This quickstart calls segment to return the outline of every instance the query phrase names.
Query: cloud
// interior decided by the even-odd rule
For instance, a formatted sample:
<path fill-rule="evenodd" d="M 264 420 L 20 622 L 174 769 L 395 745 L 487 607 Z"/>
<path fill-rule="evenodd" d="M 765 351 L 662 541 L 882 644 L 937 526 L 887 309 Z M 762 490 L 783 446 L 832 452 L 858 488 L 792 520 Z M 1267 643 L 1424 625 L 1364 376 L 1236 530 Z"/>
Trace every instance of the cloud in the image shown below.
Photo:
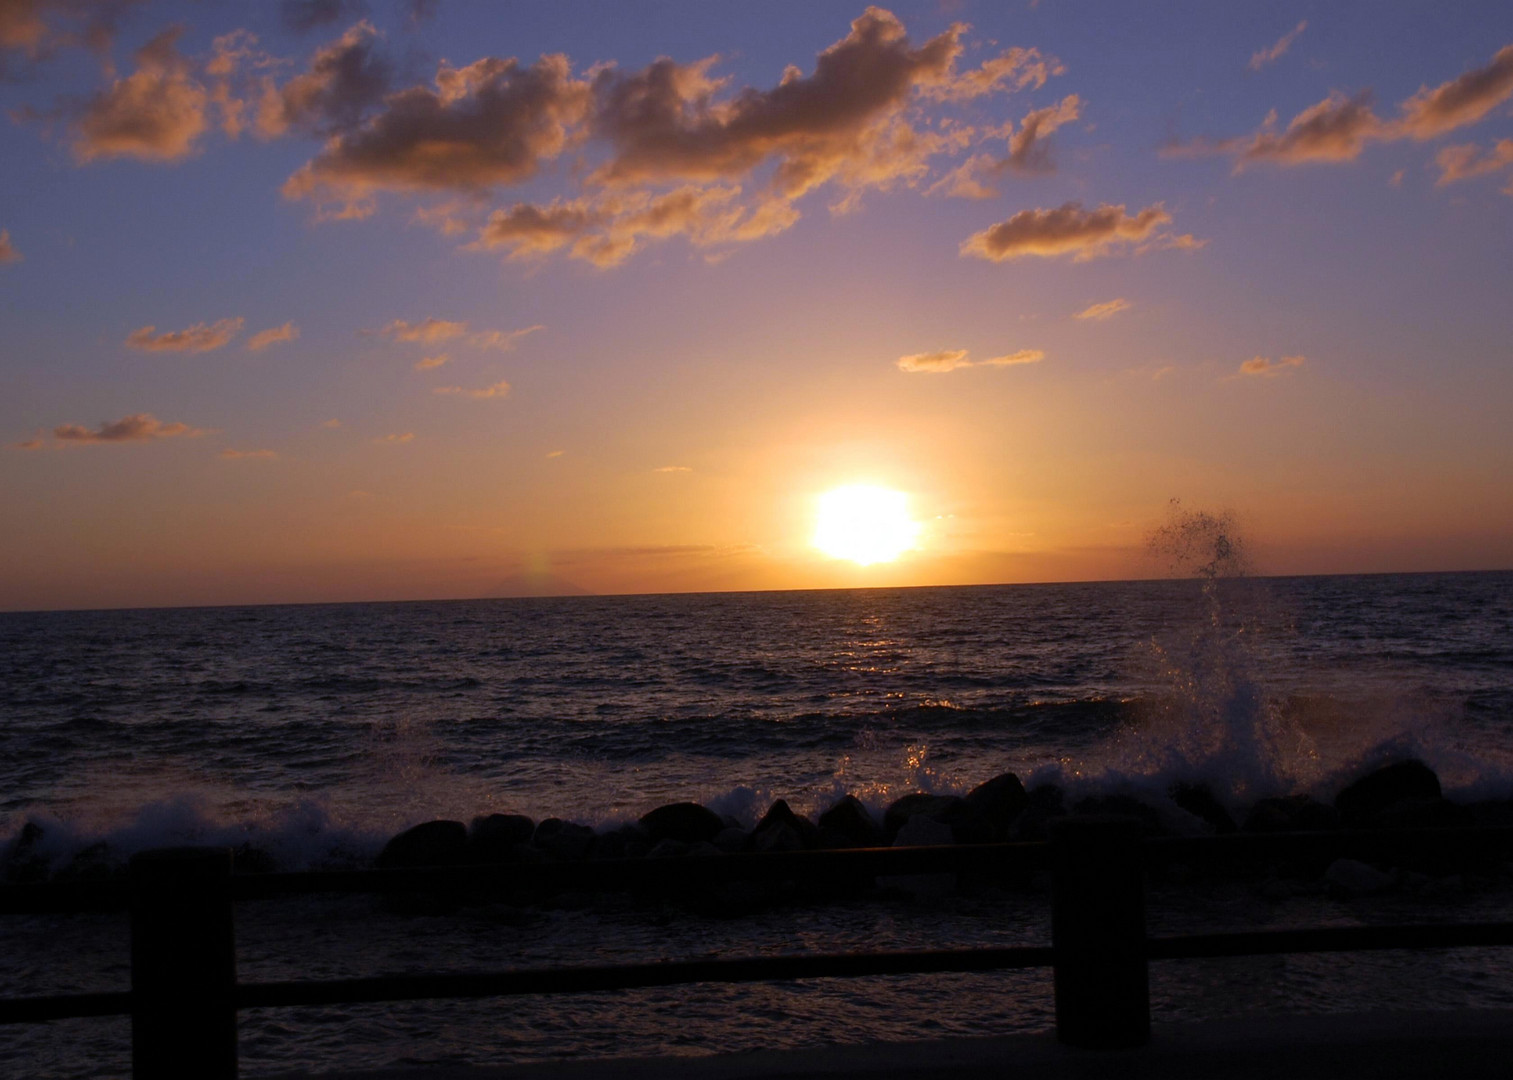
<path fill-rule="evenodd" d="M 95 430 L 76 424 L 64 424 L 53 429 L 53 434 L 58 440 L 89 443 L 106 443 L 155 440 L 176 437 L 194 437 L 207 433 L 204 429 L 193 428 L 181 422 L 163 423 L 148 413 L 129 415 L 113 422 L 102 422 Z"/>
<path fill-rule="evenodd" d="M 119 21 L 131 8 L 139 5 L 144 0 L 0 0 L 0 79 L 7 75 L 6 53 L 17 54 L 32 62 L 48 59 L 60 49 L 67 47 L 85 47 L 98 54 L 106 54 L 113 43 Z"/>
<path fill-rule="evenodd" d="M 475 332 L 468 337 L 468 344 L 475 348 L 493 348 L 505 351 L 513 349 L 517 341 L 527 336 L 547 329 L 544 324 L 536 324 L 531 326 L 511 331 L 488 330 Z"/>
<path fill-rule="evenodd" d="M 152 325 L 142 327 L 128 335 L 125 344 L 131 348 L 143 351 L 167 351 L 199 353 L 216 350 L 225 346 L 242 330 L 245 320 L 240 317 L 219 320 L 212 324 L 200 323 L 183 330 L 156 333 L 156 327 Z"/>
<path fill-rule="evenodd" d="M 43 441 L 38 438 L 33 438 L 11 444 L 13 448 L 30 451 L 42 449 L 44 445 Z"/>
<path fill-rule="evenodd" d="M 496 186 L 519 183 L 534 176 L 543 162 L 559 156 L 569 143 L 569 130 L 581 120 L 589 105 L 589 84 L 573 78 L 567 57 L 553 54 L 526 68 L 514 59 L 485 58 L 461 69 L 442 63 L 433 88 L 417 85 L 387 96 L 381 110 L 358 126 L 332 134 L 319 154 L 292 175 L 282 189 L 289 199 L 319 198 L 353 202 L 383 191 L 420 192 L 448 190 L 482 192 Z"/>
<path fill-rule="evenodd" d="M 1282 57 L 1307 27 L 1307 21 L 1303 20 L 1291 31 L 1285 34 L 1270 47 L 1254 52 L 1247 66 L 1252 71 L 1259 71 Z"/>
<path fill-rule="evenodd" d="M 976 366 L 1015 366 L 1039 362 L 1044 359 L 1045 354 L 1042 350 L 1032 349 L 1025 349 L 1008 354 L 990 358 L 977 362 Z"/>
<path fill-rule="evenodd" d="M 550 451 L 545 454 L 546 459 L 553 459 L 558 458 L 564 455 L 567 451 L 558 449 Z"/>
<path fill-rule="evenodd" d="M 379 32 L 364 20 L 350 27 L 340 38 L 316 52 L 307 71 L 276 87 L 271 77 L 264 80 L 257 113 L 257 133 L 269 139 L 293 130 L 323 134 L 356 127 L 367 110 L 380 102 L 389 89 L 393 73 L 392 64 L 375 50 Z"/>
<path fill-rule="evenodd" d="M 670 465 L 654 468 L 652 471 L 656 473 L 668 474 L 679 473 L 689 473 L 693 471 L 692 467 L 684 466 Z"/>
<path fill-rule="evenodd" d="M 322 426 L 326 428 L 333 429 L 339 428 L 342 426 L 342 422 L 336 418 L 332 418 L 323 422 Z"/>
<path fill-rule="evenodd" d="M 23 254 L 13 245 L 8 230 L 0 228 L 0 265 L 15 263 L 25 260 Z"/>
<path fill-rule="evenodd" d="M 1447 147 L 1440 150 L 1435 158 L 1435 164 L 1441 172 L 1435 186 L 1442 186 L 1497 172 L 1513 163 L 1513 139 L 1501 139 L 1490 150 L 1483 152 L 1476 144 L 1466 144 Z"/>
<path fill-rule="evenodd" d="M 175 25 L 158 34 L 136 53 L 137 68 L 129 77 L 114 80 L 110 87 L 90 97 L 74 124 L 73 151 L 80 163 L 110 157 L 132 157 L 149 161 L 178 161 L 190 155 L 207 126 L 207 91 L 191 74 L 189 62 L 177 53 L 176 43 L 185 28 Z"/>
<path fill-rule="evenodd" d="M 1081 102 L 1077 94 L 1072 94 L 1064 98 L 1059 104 L 1031 112 L 1024 117 L 1019 128 L 1010 138 L 1008 156 L 1003 163 L 1006 168 L 1023 173 L 1046 173 L 1055 171 L 1044 139 L 1058 128 L 1079 118 Z"/>
<path fill-rule="evenodd" d="M 1115 253 L 1118 248 L 1151 237 L 1160 226 L 1170 223 L 1171 217 L 1160 204 L 1151 205 L 1132 216 L 1126 214 L 1124 205 L 1102 205 L 1093 210 L 1085 210 L 1079 202 L 1069 202 L 1058 208 L 1025 210 L 970 237 L 960 245 L 960 253 L 997 261 L 1010 260 L 1026 256 L 1054 257 L 1068 254 L 1081 261 Z"/>
<path fill-rule="evenodd" d="M 481 388 L 466 388 L 458 386 L 446 386 L 433 388 L 433 393 L 439 395 L 463 396 L 474 399 L 483 399 L 502 398 L 510 394 L 511 386 L 507 381 L 502 380 L 494 384 Z"/>
<path fill-rule="evenodd" d="M 968 350 L 960 349 L 902 356 L 896 362 L 896 367 L 903 372 L 941 374 L 964 368 L 988 366 L 996 367 L 1013 366 L 1038 362 L 1046 356 L 1042 350 L 1026 349 L 976 362 L 970 361 Z"/>
<path fill-rule="evenodd" d="M 1425 140 L 1480 121 L 1495 108 L 1513 96 L 1513 44 L 1502 47 L 1487 66 L 1473 70 L 1433 88 L 1424 87 L 1402 104 L 1397 130 L 1416 140 Z"/>
<path fill-rule="evenodd" d="M 299 338 L 300 334 L 299 328 L 291 322 L 286 322 L 282 326 L 266 329 L 255 334 L 246 342 L 247 351 L 259 352 L 275 344 L 293 341 Z"/>
<path fill-rule="evenodd" d="M 1285 356 L 1275 362 L 1266 357 L 1256 356 L 1242 363 L 1238 370 L 1238 375 L 1248 377 L 1273 377 L 1292 369 L 1300 367 L 1307 361 L 1303 355 Z"/>
<path fill-rule="evenodd" d="M 397 341 L 433 344 L 457 338 L 467 333 L 468 326 L 466 322 L 441 320 L 433 317 L 428 317 L 420 322 L 414 323 L 399 319 L 393 320 L 379 331 L 382 335 L 390 337 Z"/>
<path fill-rule="evenodd" d="M 971 366 L 968 356 L 968 350 L 960 349 L 902 356 L 895 362 L 899 370 L 914 373 L 945 373 L 961 367 Z"/>
<path fill-rule="evenodd" d="M 611 160 L 594 175 L 599 182 L 611 185 L 669 180 L 717 181 L 738 179 L 765 162 L 775 163 L 774 188 L 790 199 L 850 169 L 859 181 L 883 163 L 869 160 L 915 90 L 948 85 L 961 49 L 959 24 L 914 49 L 900 20 L 875 6 L 853 21 L 850 34 L 818 55 L 812 75 L 790 66 L 777 86 L 765 91 L 747 87 L 731 99 L 715 100 L 724 83 L 709 76 L 716 56 L 684 66 L 664 57 L 632 75 L 607 69 L 595 77 L 592 128 L 614 148 Z"/>
<path fill-rule="evenodd" d="M 1187 143 L 1172 143 L 1162 149 L 1163 156 L 1174 157 L 1221 154 L 1234 156 L 1236 173 L 1253 163 L 1291 165 L 1356 161 L 1369 143 L 1429 139 L 1480 121 L 1513 95 L 1513 44 L 1501 48 L 1490 63 L 1431 89 L 1426 86 L 1400 104 L 1398 119 L 1386 121 L 1374 113 L 1369 89 L 1350 96 L 1337 91 L 1299 113 L 1279 132 L 1275 109 L 1268 115 L 1259 129 L 1249 135 L 1217 140 L 1200 138 Z"/>
<path fill-rule="evenodd" d="M 413 365 L 413 370 L 418 371 L 432 370 L 444 365 L 449 362 L 451 358 L 448 353 L 443 352 L 434 356 L 425 357 Z"/>
<path fill-rule="evenodd" d="M 951 101 L 969 100 L 995 92 L 1005 92 L 1042 88 L 1050 76 L 1059 76 L 1065 73 L 1065 67 L 1053 57 L 1044 57 L 1036 48 L 1013 48 L 1005 50 L 976 68 L 934 85 L 925 86 L 924 93 L 929 97 Z"/>
<path fill-rule="evenodd" d="M 1103 321 L 1132 308 L 1135 304 L 1123 298 L 1117 298 L 1109 301 L 1093 304 L 1074 316 L 1075 319 Z"/>
<path fill-rule="evenodd" d="M 414 440 L 415 436 L 413 432 L 406 432 L 402 433 L 393 433 L 373 439 L 375 443 L 389 444 L 406 444 Z"/>
<path fill-rule="evenodd" d="M 228 448 L 221 451 L 220 457 L 226 459 L 276 459 L 279 455 L 274 451 L 269 449 L 239 450 Z"/>
<path fill-rule="evenodd" d="M 364 5 L 359 0 L 280 0 L 280 16 L 285 27 L 297 33 L 302 33 L 360 14 Z"/>

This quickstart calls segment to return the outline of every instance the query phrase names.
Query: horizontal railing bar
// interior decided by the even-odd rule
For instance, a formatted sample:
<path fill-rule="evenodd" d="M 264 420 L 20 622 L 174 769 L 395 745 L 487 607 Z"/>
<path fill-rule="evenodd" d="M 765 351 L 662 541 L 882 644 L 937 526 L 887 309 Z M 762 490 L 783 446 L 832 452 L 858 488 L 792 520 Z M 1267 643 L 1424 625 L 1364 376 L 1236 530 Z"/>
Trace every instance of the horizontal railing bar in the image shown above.
<path fill-rule="evenodd" d="M 75 1018 L 86 1018 L 130 1014 L 132 1007 L 132 996 L 130 992 L 109 992 L 8 999 L 0 999 L 0 1024 L 33 1023 Z"/>
<path fill-rule="evenodd" d="M 1211 958 L 1234 956 L 1400 949 L 1513 946 L 1513 922 L 1465 924 L 1426 924 L 1269 930 L 1149 938 L 1147 944 L 1147 958 L 1155 960 Z"/>
<path fill-rule="evenodd" d="M 124 881 L 93 881 L 26 884 L 0 887 L 0 914 L 62 914 L 125 911 L 129 903 L 128 887 Z"/>
<path fill-rule="evenodd" d="M 1323 853 L 1342 854 L 1374 854 L 1390 857 L 1410 849 L 1446 850 L 1474 848 L 1513 848 L 1513 826 L 1463 826 L 1446 828 L 1358 829 L 1256 833 L 1237 832 L 1219 835 L 1188 837 L 1151 837 L 1143 841 L 1144 854 L 1154 861 L 1166 859 L 1212 859 L 1258 857 L 1296 857 Z"/>
<path fill-rule="evenodd" d="M 465 998 L 598 992 L 710 982 L 737 983 L 742 982 L 958 972 L 982 972 L 1012 968 L 1052 966 L 1055 951 L 1048 946 L 739 958 L 503 972 L 388 976 L 322 981 L 303 981 L 242 984 L 236 988 L 237 1008 L 294 1007 L 442 998 Z"/>
<path fill-rule="evenodd" d="M 1049 844 L 1018 843 L 820 850 L 771 853 L 746 853 L 668 858 L 631 858 L 577 862 L 497 864 L 375 870 L 325 871 L 234 876 L 230 885 L 234 899 L 243 900 L 322 892 L 351 893 L 392 893 L 474 888 L 549 889 L 557 888 L 614 889 L 745 880 L 841 880 L 879 876 L 992 871 L 1018 867 L 1033 869 L 1049 866 Z"/>

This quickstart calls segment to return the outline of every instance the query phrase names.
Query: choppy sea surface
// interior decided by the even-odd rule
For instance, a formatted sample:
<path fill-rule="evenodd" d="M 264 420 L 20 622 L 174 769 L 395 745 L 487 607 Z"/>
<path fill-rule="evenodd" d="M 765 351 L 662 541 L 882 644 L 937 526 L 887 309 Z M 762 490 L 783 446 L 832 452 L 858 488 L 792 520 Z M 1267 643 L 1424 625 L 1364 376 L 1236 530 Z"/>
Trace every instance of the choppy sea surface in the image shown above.
<path fill-rule="evenodd" d="M 306 606 L 0 614 L 0 851 L 33 821 L 56 865 L 102 841 L 111 859 L 164 843 L 254 844 L 287 868 L 359 865 L 403 826 L 503 811 L 611 827 L 669 801 L 696 799 L 751 825 L 776 797 L 814 813 L 849 791 L 877 810 L 909 790 L 961 791 L 1006 770 L 1077 794 L 1122 791 L 1158 798 L 1176 780 L 1201 781 L 1236 808 L 1264 794 L 1332 792 L 1366 767 L 1410 754 L 1433 766 L 1453 799 L 1513 798 L 1513 572 Z M 438 1061 L 505 1062 L 553 1057 L 726 1051 L 765 1046 L 1038 1029 L 1050 1025 L 1049 972 L 675 989 L 551 999 L 246 1012 L 240 1026 L 244 1075 Z M 817 950 L 1045 942 L 1049 936 L 1046 897 L 1022 892 L 785 908 L 725 921 L 633 903 L 416 915 L 357 898 L 244 904 L 237 915 L 241 974 L 251 980 Z M 1153 975 L 1157 1019 L 1328 1009 L 1513 1006 L 1513 965 L 1494 951 L 1294 957 L 1157 965 Z M 1432 905 L 1401 892 L 1369 902 L 1214 885 L 1158 892 L 1151 905 L 1156 930 L 1506 917 L 1511 895 L 1495 882 L 1444 882 Z M 125 920 L 110 916 L 0 919 L 0 995 L 120 989 L 127 983 Z M 0 1045 L 0 1072 L 20 1076 L 124 1076 L 129 1059 L 125 1021 L 75 1021 L 9 1030 Z"/>

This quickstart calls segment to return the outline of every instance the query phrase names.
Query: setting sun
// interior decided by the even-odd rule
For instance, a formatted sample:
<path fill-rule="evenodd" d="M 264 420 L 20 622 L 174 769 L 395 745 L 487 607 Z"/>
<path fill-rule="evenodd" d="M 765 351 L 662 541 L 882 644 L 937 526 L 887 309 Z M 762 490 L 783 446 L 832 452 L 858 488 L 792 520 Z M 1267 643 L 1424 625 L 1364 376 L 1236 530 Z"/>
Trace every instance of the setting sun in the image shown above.
<path fill-rule="evenodd" d="M 819 496 L 814 546 L 833 558 L 849 560 L 863 566 L 895 560 L 904 552 L 915 548 L 923 526 L 909 516 L 907 496 L 901 492 L 869 485 L 853 485 L 832 490 Z"/>

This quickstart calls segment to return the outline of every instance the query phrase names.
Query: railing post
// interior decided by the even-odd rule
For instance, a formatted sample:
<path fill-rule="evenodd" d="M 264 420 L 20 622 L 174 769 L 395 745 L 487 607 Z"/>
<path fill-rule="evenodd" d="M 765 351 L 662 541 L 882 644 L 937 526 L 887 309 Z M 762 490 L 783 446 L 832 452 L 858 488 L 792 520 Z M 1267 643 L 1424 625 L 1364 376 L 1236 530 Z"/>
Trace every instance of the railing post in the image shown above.
<path fill-rule="evenodd" d="M 238 1072 L 235 991 L 236 978 L 232 912 L 229 891 L 232 851 L 221 848 L 174 848 L 142 852 L 130 859 L 131 907 L 132 1052 L 134 1080 L 191 1077 L 207 1080 L 234 1080 Z"/>
<path fill-rule="evenodd" d="M 1055 952 L 1054 980 L 1057 1038 L 1066 1045 L 1094 1049 L 1117 1049 L 1145 1045 L 1150 1035 L 1149 995 L 1140 822 L 1136 819 L 1110 816 L 1070 817 L 1051 824 L 1053 870 L 1052 939 Z"/>

